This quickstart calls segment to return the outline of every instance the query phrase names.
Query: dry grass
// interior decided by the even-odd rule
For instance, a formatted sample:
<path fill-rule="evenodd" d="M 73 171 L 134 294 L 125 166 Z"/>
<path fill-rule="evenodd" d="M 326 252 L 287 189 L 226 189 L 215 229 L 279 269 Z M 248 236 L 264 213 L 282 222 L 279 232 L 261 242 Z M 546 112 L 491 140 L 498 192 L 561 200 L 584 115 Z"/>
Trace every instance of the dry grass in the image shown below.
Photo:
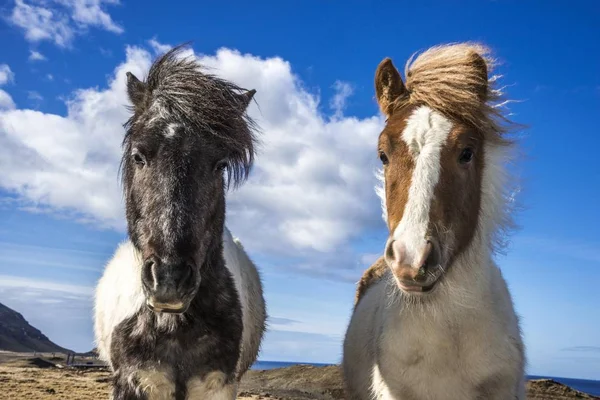
<path fill-rule="evenodd" d="M 0 399 L 5 400 L 96 400 L 109 398 L 109 372 L 105 370 L 91 369 L 63 369 L 54 367 L 52 363 L 30 355 L 8 354 L 0 352 Z M 245 376 L 240 386 L 238 400 L 343 400 L 344 397 L 339 369 L 334 366 L 328 367 L 294 366 L 277 370 L 261 371 L 249 371 Z M 528 399 L 560 400 L 573 399 L 600 399 L 600 398 L 581 393 L 551 380 L 528 381 Z M 60 357 L 52 361 L 62 362 Z"/>
<path fill-rule="evenodd" d="M 110 375 L 108 371 L 102 370 L 88 370 L 62 369 L 50 367 L 38 358 L 19 358 L 0 365 L 0 391 L 2 400 L 96 400 L 109 398 L 109 385 Z M 267 398 L 277 400 L 277 398 L 265 393 L 259 392 L 254 393 L 246 391 L 241 393 L 237 400 L 261 400 Z"/>
<path fill-rule="evenodd" d="M 78 371 L 49 368 L 6 366 L 0 366 L 0 391 L 5 399 L 36 399 L 43 400 L 47 399 L 84 400 L 95 400 L 108 397 L 108 373 L 97 371 Z"/>

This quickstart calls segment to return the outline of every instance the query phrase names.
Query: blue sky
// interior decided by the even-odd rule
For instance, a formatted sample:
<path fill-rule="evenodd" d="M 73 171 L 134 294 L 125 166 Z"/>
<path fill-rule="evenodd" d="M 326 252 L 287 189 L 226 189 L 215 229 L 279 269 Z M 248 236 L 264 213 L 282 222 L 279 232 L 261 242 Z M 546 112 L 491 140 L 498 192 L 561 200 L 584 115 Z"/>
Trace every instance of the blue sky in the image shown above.
<path fill-rule="evenodd" d="M 3 2 L 0 12 L 0 301 L 22 312 L 28 320 L 61 345 L 81 351 L 92 347 L 91 292 L 116 244 L 125 238 L 117 171 L 123 123 L 127 116 L 123 80 L 128 69 L 142 77 L 152 57 L 167 46 L 192 39 L 195 54 L 220 74 L 258 92 L 250 111 L 262 126 L 263 147 L 248 184 L 229 195 L 228 224 L 261 268 L 271 321 L 261 356 L 263 360 L 338 362 L 341 356 L 341 342 L 352 307 L 355 280 L 382 249 L 387 234 L 373 188 L 376 163 L 375 141 L 383 123 L 373 98 L 373 73 L 379 61 L 388 55 L 401 67 L 413 52 L 441 43 L 476 39 L 490 45 L 503 63 L 499 69 L 509 97 L 521 101 L 510 105 L 514 120 L 529 126 L 521 133 L 520 146 L 523 154 L 517 169 L 523 184 L 520 200 L 526 208 L 516 217 L 521 229 L 513 236 L 507 254 L 497 257 L 522 320 L 531 374 L 600 379 L 600 212 L 597 204 L 600 193 L 600 130 L 597 119 L 600 108 L 600 3 L 589 1 L 566 2 L 466 1 L 459 3 L 425 1 L 418 4 L 383 2 L 216 2 L 155 7 L 141 1 L 22 0 Z"/>

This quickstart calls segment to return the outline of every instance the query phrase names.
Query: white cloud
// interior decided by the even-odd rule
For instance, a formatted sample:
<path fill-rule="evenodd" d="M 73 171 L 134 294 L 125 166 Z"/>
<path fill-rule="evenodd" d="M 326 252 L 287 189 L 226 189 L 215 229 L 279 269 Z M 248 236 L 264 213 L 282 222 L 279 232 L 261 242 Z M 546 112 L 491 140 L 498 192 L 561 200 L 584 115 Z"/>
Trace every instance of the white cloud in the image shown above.
<path fill-rule="evenodd" d="M 72 16 L 73 20 L 85 26 L 96 26 L 111 32 L 119 34 L 123 32 L 123 28 L 116 24 L 109 15 L 101 8 L 105 4 L 110 4 L 114 5 L 119 4 L 119 0 L 59 0 L 72 9 Z"/>
<path fill-rule="evenodd" d="M 160 43 L 155 39 L 157 38 L 153 38 L 149 40 L 148 39 L 148 43 L 156 54 L 161 54 L 166 52 L 172 48 L 172 46 Z"/>
<path fill-rule="evenodd" d="M 0 275 L 0 289 L 17 288 L 29 290 L 32 293 L 40 291 L 60 292 L 62 296 L 66 295 L 87 297 L 91 298 L 94 290 L 92 287 L 59 283 L 6 275 Z"/>
<path fill-rule="evenodd" d="M 29 91 L 28 94 L 28 99 L 38 102 L 43 100 L 43 96 L 39 93 L 35 91 Z"/>
<path fill-rule="evenodd" d="M 0 156 L 0 170 L 12 171 L 0 177 L 0 185 L 19 194 L 24 201 L 51 207 L 57 210 L 71 210 L 104 225 L 122 229 L 121 196 L 117 176 L 123 130 L 122 124 L 127 118 L 125 86 L 125 72 L 129 70 L 140 75 L 150 66 L 150 55 L 144 50 L 129 48 L 127 52 L 127 61 L 117 67 L 107 89 L 100 91 L 93 89 L 83 89 L 75 91 L 67 104 L 68 111 L 66 117 L 25 109 L 0 113 Z"/>
<path fill-rule="evenodd" d="M 5 110 L 12 110 L 16 108 L 16 106 L 11 96 L 5 91 L 0 89 L 0 111 Z M 7 64 L 0 64 L 0 86 L 5 84 L 14 82 L 14 74 L 10 68 Z"/>
<path fill-rule="evenodd" d="M 251 178 L 245 186 L 230 195 L 228 220 L 235 231 L 246 240 L 253 240 L 252 246 L 268 248 L 270 252 L 281 252 L 287 246 L 302 250 L 331 251 L 355 235 L 360 234 L 362 228 L 377 221 L 379 211 L 373 189 L 376 164 L 375 149 L 377 137 L 384 122 L 378 117 L 362 119 L 352 118 L 329 119 L 318 111 L 319 97 L 306 91 L 288 62 L 278 58 L 264 59 L 221 48 L 215 56 L 201 56 L 202 62 L 244 87 L 257 89 L 256 99 L 259 105 L 251 104 L 250 113 L 262 128 L 262 148 Z"/>
<path fill-rule="evenodd" d="M 0 111 L 3 110 L 12 110 L 16 108 L 16 106 L 12 98 L 6 91 L 2 90 L 0 90 Z"/>
<path fill-rule="evenodd" d="M 25 37 L 28 41 L 35 42 L 43 40 L 50 40 L 59 46 L 65 47 L 72 41 L 74 34 L 73 29 L 71 28 L 68 16 L 53 10 L 39 6 L 31 5 L 26 4 L 23 0 L 15 0 L 15 6 L 9 20 L 15 25 L 21 28 L 25 31 Z"/>
<path fill-rule="evenodd" d="M 117 25 L 102 8 L 106 4 L 111 5 L 118 4 L 118 0 L 55 0 L 47 1 L 33 0 L 29 5 L 23 0 L 15 0 L 15 5 L 9 18 L 10 22 L 24 30 L 26 39 L 31 42 L 36 42 L 44 40 L 49 40 L 61 47 L 69 47 L 76 34 L 82 34 L 90 25 L 115 33 L 123 33 L 123 28 Z"/>
<path fill-rule="evenodd" d="M 10 68 L 7 64 L 0 64 L 0 85 L 3 85 L 9 83 L 14 82 L 14 74 Z"/>
<path fill-rule="evenodd" d="M 349 97 L 353 94 L 353 88 L 351 84 L 337 80 L 334 84 L 333 87 L 336 93 L 332 98 L 330 102 L 330 106 L 334 113 L 334 118 L 343 118 L 343 112 L 346 106 L 346 102 Z"/>
<path fill-rule="evenodd" d="M 228 194 L 228 225 L 250 251 L 285 257 L 292 255 L 298 260 L 295 267 L 308 272 L 315 271 L 325 277 L 333 275 L 332 266 L 345 269 L 345 279 L 352 280 L 363 265 L 350 247 L 351 239 L 361 235 L 365 228 L 381 227 L 379 203 L 374 193 L 376 161 L 375 152 L 376 140 L 384 121 L 378 116 L 364 119 L 340 116 L 333 119 L 318 112 L 320 97 L 305 90 L 288 62 L 278 57 L 265 59 L 221 48 L 215 55 L 199 55 L 202 62 L 215 72 L 249 89 L 257 89 L 256 104 L 252 103 L 249 112 L 261 127 L 261 147 L 249 181 L 242 188 Z M 126 61 L 117 66 L 105 89 L 92 88 L 76 90 L 67 103 L 68 115 L 62 116 L 24 109 L 0 112 L 0 186 L 18 195 L 22 203 L 71 214 L 75 218 L 123 230 L 122 196 L 117 173 L 121 153 L 122 125 L 127 119 L 125 84 L 125 71 L 131 71 L 139 77 L 146 75 L 151 59 L 150 52 L 139 48 L 128 47 Z"/>
<path fill-rule="evenodd" d="M 53 81 L 54 80 L 54 76 L 51 74 L 47 74 L 46 77 L 49 81 Z"/>
<path fill-rule="evenodd" d="M 30 50 L 30 54 L 29 59 L 31 61 L 41 61 L 46 60 L 46 57 L 38 51 Z"/>

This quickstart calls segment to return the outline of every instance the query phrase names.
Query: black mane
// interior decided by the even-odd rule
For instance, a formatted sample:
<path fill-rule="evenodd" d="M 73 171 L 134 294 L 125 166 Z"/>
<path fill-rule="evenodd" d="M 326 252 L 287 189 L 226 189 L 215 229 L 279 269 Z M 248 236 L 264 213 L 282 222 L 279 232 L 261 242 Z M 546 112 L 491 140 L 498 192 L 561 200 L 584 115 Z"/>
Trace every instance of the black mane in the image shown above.
<path fill-rule="evenodd" d="M 183 124 L 188 132 L 209 132 L 221 140 L 222 146 L 228 150 L 230 156 L 227 168 L 228 185 L 238 186 L 247 178 L 254 161 L 257 140 L 255 134 L 257 126 L 244 110 L 248 102 L 243 94 L 246 90 L 229 81 L 217 77 L 206 72 L 208 68 L 199 63 L 195 56 L 181 56 L 188 45 L 183 44 L 173 48 L 159 58 L 152 64 L 145 82 L 146 89 L 144 98 L 137 105 L 129 107 L 134 113 L 124 126 L 128 130 L 123 143 L 127 143 L 130 130 L 138 125 L 140 130 L 148 126 L 159 115 Z"/>

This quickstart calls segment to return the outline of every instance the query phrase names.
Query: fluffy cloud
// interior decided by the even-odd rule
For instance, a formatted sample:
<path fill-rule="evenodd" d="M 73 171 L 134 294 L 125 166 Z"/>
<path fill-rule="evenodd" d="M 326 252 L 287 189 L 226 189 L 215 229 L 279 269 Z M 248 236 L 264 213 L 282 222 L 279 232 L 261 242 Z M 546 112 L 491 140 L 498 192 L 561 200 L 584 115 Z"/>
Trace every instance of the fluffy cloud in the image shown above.
<path fill-rule="evenodd" d="M 353 94 L 353 88 L 350 83 L 340 81 L 336 81 L 333 86 L 333 87 L 336 92 L 330 101 L 330 108 L 334 111 L 334 115 L 336 118 L 340 118 L 343 116 L 343 112 L 346 106 L 346 102 L 349 97 Z"/>
<path fill-rule="evenodd" d="M 329 252 L 360 232 L 365 226 L 379 221 L 377 203 L 373 190 L 376 159 L 373 155 L 378 133 L 383 125 L 379 116 L 361 120 L 354 118 L 328 118 L 319 111 L 319 97 L 306 91 L 288 63 L 280 58 L 262 59 L 222 48 L 213 56 L 201 56 L 201 61 L 235 82 L 247 88 L 257 89 L 256 104 L 251 105 L 250 112 L 262 129 L 262 148 L 252 176 L 248 183 L 229 197 L 229 222 L 241 236 L 255 241 L 254 246 L 269 247 L 270 252 L 284 251 L 285 246 L 292 245 L 295 249 Z"/>
<path fill-rule="evenodd" d="M 65 5 L 72 10 L 72 19 L 78 23 L 85 26 L 95 26 L 111 32 L 119 34 L 123 32 L 123 28 L 113 22 L 109 14 L 105 12 L 102 8 L 104 4 L 116 5 L 119 4 L 119 0 L 59 0 L 59 2 Z"/>
<path fill-rule="evenodd" d="M 30 50 L 30 54 L 29 59 L 31 61 L 41 61 L 46 60 L 46 57 L 38 51 Z"/>
<path fill-rule="evenodd" d="M 17 108 L 11 96 L 5 91 L 0 89 L 0 110 L 11 110 Z M 0 86 L 14 81 L 14 74 L 10 68 L 7 64 L 0 64 Z"/>
<path fill-rule="evenodd" d="M 356 271 L 365 266 L 349 245 L 353 238 L 358 237 L 367 229 L 382 226 L 378 201 L 374 193 L 376 158 L 373 154 L 383 121 L 379 116 L 363 119 L 342 116 L 345 100 L 351 93 L 351 86 L 337 82 L 337 95 L 330 101 L 335 114 L 328 116 L 319 111 L 320 97 L 306 90 L 288 62 L 280 58 L 262 58 L 228 49 L 220 49 L 216 54 L 196 56 L 216 73 L 244 87 L 258 91 L 249 111 L 261 128 L 261 147 L 249 181 L 239 189 L 228 194 L 228 225 L 253 254 L 257 252 L 283 260 L 301 270 L 316 271 L 328 278 L 335 266 L 346 268 L 344 278 L 356 280 Z M 151 53 L 144 49 L 128 46 L 125 61 L 116 67 L 105 89 L 81 89 L 74 92 L 67 103 L 68 115 L 62 116 L 25 109 L 7 110 L 0 113 L 0 179 L 0 186 L 16 194 L 22 203 L 70 214 L 75 218 L 117 229 L 124 229 L 121 191 L 117 176 L 123 132 L 122 123 L 128 119 L 125 74 L 129 70 L 142 78 L 151 64 Z M 150 45 L 157 51 L 165 49 L 158 43 Z"/>
<path fill-rule="evenodd" d="M 29 91 L 28 94 L 28 99 L 35 101 L 39 101 L 38 102 L 43 100 L 43 96 L 39 93 L 35 91 Z"/>
<path fill-rule="evenodd" d="M 13 82 L 14 80 L 14 74 L 10 68 L 7 64 L 0 64 L 0 85 L 2 85 Z"/>
<path fill-rule="evenodd" d="M 163 44 L 157 41 L 156 38 L 151 38 L 153 39 L 148 40 L 148 43 L 156 54 L 161 54 L 167 52 L 171 47 L 171 46 Z"/>
<path fill-rule="evenodd" d="M 0 90 L 0 110 L 11 110 L 16 108 L 16 106 L 12 98 L 6 91 L 2 90 Z"/>
<path fill-rule="evenodd" d="M 23 0 L 15 0 L 15 4 L 9 19 L 11 23 L 24 30 L 26 39 L 31 42 L 36 42 L 44 40 L 49 40 L 61 47 L 68 47 L 76 34 L 84 32 L 88 27 L 92 26 L 115 33 L 123 33 L 123 28 L 116 24 L 107 12 L 103 10 L 103 6 L 118 4 L 119 0 L 59 0 L 45 1 L 33 0 L 29 5 Z"/>
<path fill-rule="evenodd" d="M 32 293 L 36 293 L 40 291 L 45 292 L 54 292 L 67 298 L 74 297 L 82 297 L 87 299 L 91 299 L 93 292 L 93 288 L 84 286 L 56 283 L 46 281 L 21 278 L 5 275 L 0 275 L 0 290 L 5 291 L 11 289 L 27 289 Z"/>
<path fill-rule="evenodd" d="M 150 66 L 150 55 L 146 51 L 130 48 L 127 52 L 127 61 L 117 67 L 114 76 L 105 90 L 87 89 L 76 90 L 67 102 L 68 113 L 65 117 L 27 109 L 20 109 L 0 113 L 0 169 L 8 172 L 0 177 L 0 185 L 19 194 L 22 200 L 58 210 L 71 212 L 84 218 L 113 228 L 122 228 L 121 215 L 121 196 L 117 176 L 123 130 L 122 123 L 129 117 L 124 106 L 127 102 L 125 91 L 125 72 L 129 70 L 140 75 Z"/>

